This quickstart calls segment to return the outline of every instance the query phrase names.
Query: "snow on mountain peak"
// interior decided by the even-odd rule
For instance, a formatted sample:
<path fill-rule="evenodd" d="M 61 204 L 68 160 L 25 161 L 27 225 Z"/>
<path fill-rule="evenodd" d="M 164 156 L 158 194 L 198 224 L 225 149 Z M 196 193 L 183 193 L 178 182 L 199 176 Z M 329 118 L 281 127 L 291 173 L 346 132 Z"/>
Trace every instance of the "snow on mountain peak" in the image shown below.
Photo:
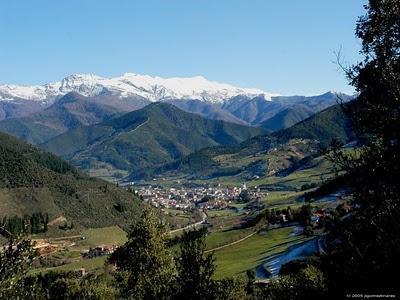
<path fill-rule="evenodd" d="M 58 82 L 51 83 L 41 86 L 37 85 L 33 86 L 0 85 L 0 100 L 11 100 L 22 99 L 40 101 L 51 101 L 72 91 L 77 92 L 85 96 L 96 96 L 106 92 L 122 97 L 142 97 L 151 101 L 158 101 L 166 99 L 195 99 L 215 103 L 219 103 L 238 95 L 256 96 L 262 94 L 269 101 L 273 95 L 265 92 L 259 89 L 251 88 L 239 88 L 228 84 L 210 81 L 201 76 L 189 77 L 183 77 L 163 78 L 156 76 L 142 75 L 134 73 L 126 73 L 121 76 L 114 78 L 106 78 L 91 74 L 74 74 L 69 76 Z"/>

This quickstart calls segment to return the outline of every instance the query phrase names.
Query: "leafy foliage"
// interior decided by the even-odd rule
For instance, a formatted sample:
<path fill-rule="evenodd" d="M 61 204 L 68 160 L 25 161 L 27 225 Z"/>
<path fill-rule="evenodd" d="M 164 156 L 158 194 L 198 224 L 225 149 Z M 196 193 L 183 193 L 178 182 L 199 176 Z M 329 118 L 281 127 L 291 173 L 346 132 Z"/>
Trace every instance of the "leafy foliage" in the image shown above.
<path fill-rule="evenodd" d="M 185 232 L 179 239 L 180 253 L 174 258 L 168 247 L 170 243 L 165 227 L 150 208 L 145 208 L 140 222 L 132 227 L 128 237 L 128 241 L 124 246 L 119 248 L 111 255 L 109 262 L 117 267 L 116 277 L 123 297 L 132 297 L 136 299 L 195 299 L 199 300 L 206 299 L 242 299 L 246 296 L 245 291 L 245 285 L 243 281 L 229 278 L 219 281 L 214 280 L 213 276 L 215 268 L 213 255 L 205 253 L 205 240 L 207 228 Z"/>
<path fill-rule="evenodd" d="M 23 299 L 78 299 L 107 300 L 120 299 L 119 290 L 103 277 L 92 274 L 90 274 L 83 276 L 79 271 L 71 271 L 69 272 L 51 272 L 44 274 L 40 274 L 27 276 L 21 279 L 19 283 L 19 288 L 15 291 L 14 298 L 15 300 L 21 293 Z"/>
<path fill-rule="evenodd" d="M 179 293 L 178 299 L 211 299 L 213 292 L 213 282 L 212 278 L 215 268 L 212 254 L 205 254 L 205 240 L 207 229 L 204 228 L 197 231 L 189 231 L 184 233 L 180 240 L 181 251 L 179 256 L 177 259 L 177 272 L 178 270 L 177 286 Z"/>
<path fill-rule="evenodd" d="M 30 291 L 21 289 L 20 282 L 23 277 L 32 263 L 33 258 L 37 255 L 33 249 L 29 240 L 23 240 L 21 241 L 10 241 L 9 245 L 0 251 L 0 298 L 5 299 L 18 298 L 19 295 L 22 298 L 30 293 Z"/>
<path fill-rule="evenodd" d="M 337 165 L 347 172 L 348 176 L 347 184 L 351 187 L 353 194 L 353 211 L 349 217 L 338 220 L 330 235 L 331 255 L 327 258 L 325 268 L 330 277 L 331 291 L 343 291 L 344 287 L 353 286 L 368 288 L 381 287 L 396 287 L 397 283 L 392 274 L 397 271 L 400 265 L 400 197 L 400 186 L 399 182 L 400 174 L 399 154 L 400 150 L 400 13 L 400 3 L 395 0 L 370 0 L 366 6 L 367 12 L 357 23 L 356 34 L 362 41 L 362 55 L 366 58 L 362 62 L 346 70 L 351 83 L 357 90 L 358 96 L 353 105 L 345 110 L 351 120 L 358 137 L 363 138 L 365 143 L 358 156 L 348 154 L 337 149 L 334 156 Z"/>
<path fill-rule="evenodd" d="M 175 274 L 172 255 L 167 247 L 168 235 L 166 228 L 156 217 L 153 211 L 149 208 L 145 208 L 139 222 L 132 227 L 128 235 L 128 241 L 124 246 L 117 249 L 110 258 L 110 262 L 116 265 L 118 269 L 128 272 L 127 289 L 127 294 L 133 296 L 137 299 L 166 299 L 170 293 L 171 284 Z"/>
<path fill-rule="evenodd" d="M 257 297 L 259 299 L 277 300 L 282 299 L 323 299 L 326 297 L 327 287 L 327 280 L 325 275 L 318 267 L 311 264 L 308 264 L 292 273 L 289 273 L 279 278 L 279 280 L 273 281 L 268 285 L 258 290 Z"/>

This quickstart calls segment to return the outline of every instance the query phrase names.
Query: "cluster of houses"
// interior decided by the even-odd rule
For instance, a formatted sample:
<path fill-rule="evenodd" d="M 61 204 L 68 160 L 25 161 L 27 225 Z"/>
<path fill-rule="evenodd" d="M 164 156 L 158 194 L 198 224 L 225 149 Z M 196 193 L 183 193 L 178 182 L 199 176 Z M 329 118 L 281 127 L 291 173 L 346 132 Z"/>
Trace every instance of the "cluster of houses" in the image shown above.
<path fill-rule="evenodd" d="M 256 188 L 249 191 L 244 183 L 242 187 L 226 187 L 224 188 L 219 185 L 215 187 L 187 188 L 183 187 L 179 188 L 165 188 L 154 186 L 143 187 L 136 191 L 142 198 L 144 202 L 147 202 L 157 207 L 169 208 L 186 210 L 191 209 L 196 207 L 204 209 L 224 209 L 228 207 L 230 203 L 239 199 L 242 191 L 247 190 L 249 197 L 255 199 L 263 197 L 265 195 Z"/>
<path fill-rule="evenodd" d="M 107 255 L 112 254 L 117 248 L 117 246 L 115 245 L 99 245 L 97 246 L 89 249 L 88 252 L 84 253 L 83 257 L 84 256 L 86 258 L 90 258 Z"/>

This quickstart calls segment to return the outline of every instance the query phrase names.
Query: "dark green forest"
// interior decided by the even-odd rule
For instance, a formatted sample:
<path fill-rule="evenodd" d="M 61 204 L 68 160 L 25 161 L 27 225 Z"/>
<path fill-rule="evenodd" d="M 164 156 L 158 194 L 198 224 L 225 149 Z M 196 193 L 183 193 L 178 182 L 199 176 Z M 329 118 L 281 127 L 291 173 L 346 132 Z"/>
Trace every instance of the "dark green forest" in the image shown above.
<path fill-rule="evenodd" d="M 110 183 L 89 177 L 79 171 L 62 159 L 52 154 L 20 141 L 6 134 L 0 133 L 0 199 L 3 205 L 2 216 L 11 217 L 15 215 L 21 217 L 35 213 L 48 214 L 50 220 L 64 215 L 69 221 L 84 227 L 98 227 L 118 224 L 124 227 L 136 220 L 140 209 L 140 203 L 138 198 L 134 193 L 121 189 Z M 118 209 L 125 206 L 124 210 Z"/>

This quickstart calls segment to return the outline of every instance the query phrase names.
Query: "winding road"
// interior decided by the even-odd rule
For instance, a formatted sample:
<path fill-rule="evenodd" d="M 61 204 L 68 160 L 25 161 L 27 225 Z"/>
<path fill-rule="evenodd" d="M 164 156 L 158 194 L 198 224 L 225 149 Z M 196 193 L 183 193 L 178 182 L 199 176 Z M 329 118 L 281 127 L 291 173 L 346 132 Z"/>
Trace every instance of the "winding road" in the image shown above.
<path fill-rule="evenodd" d="M 141 127 L 142 126 L 149 122 L 149 118 L 146 118 L 148 119 L 144 122 L 140 124 L 136 127 L 133 129 L 127 132 L 121 132 L 124 133 L 131 133 L 135 131 Z"/>
<path fill-rule="evenodd" d="M 194 228 L 203 224 L 207 218 L 207 216 L 203 211 L 202 213 L 202 220 L 198 222 L 190 224 L 182 228 L 176 229 L 169 232 L 170 234 L 189 229 Z"/>
<path fill-rule="evenodd" d="M 238 240 L 221 246 L 211 249 L 205 251 L 205 253 L 207 253 L 213 251 L 219 250 L 233 245 L 241 242 L 249 238 L 257 233 L 259 231 L 256 231 L 246 236 L 245 237 Z"/>

